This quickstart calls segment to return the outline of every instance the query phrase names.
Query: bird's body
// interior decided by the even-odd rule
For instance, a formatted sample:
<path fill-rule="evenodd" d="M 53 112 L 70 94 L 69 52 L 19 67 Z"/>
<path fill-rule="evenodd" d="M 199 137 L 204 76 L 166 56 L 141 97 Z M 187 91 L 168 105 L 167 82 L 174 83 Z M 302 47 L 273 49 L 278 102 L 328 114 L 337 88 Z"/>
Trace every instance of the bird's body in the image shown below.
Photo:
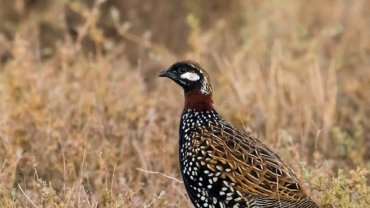
<path fill-rule="evenodd" d="M 180 141 L 179 150 L 180 167 L 186 189 L 193 204 L 199 208 L 207 207 L 211 208 L 248 207 L 254 208 L 271 207 L 291 207 L 314 208 L 319 207 L 308 196 L 292 170 L 274 153 L 258 139 L 247 133 L 234 128 L 219 115 L 213 107 L 212 96 L 212 90 L 208 75 L 196 62 L 184 61 L 171 66 L 166 75 L 162 71 L 161 76 L 168 76 L 183 87 L 185 92 L 185 105 L 180 124 Z"/>

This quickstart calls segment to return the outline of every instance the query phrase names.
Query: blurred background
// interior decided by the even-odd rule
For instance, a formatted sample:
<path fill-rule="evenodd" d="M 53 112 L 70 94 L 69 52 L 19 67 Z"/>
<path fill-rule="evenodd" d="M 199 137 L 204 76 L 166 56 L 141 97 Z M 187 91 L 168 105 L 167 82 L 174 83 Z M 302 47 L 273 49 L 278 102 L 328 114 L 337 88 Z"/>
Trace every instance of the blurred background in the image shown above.
<path fill-rule="evenodd" d="M 215 108 L 236 127 L 251 131 L 276 152 L 293 168 L 313 198 L 324 207 L 367 207 L 370 203 L 370 133 L 370 2 L 365 0 L 298 1 L 294 0 L 203 1 L 189 0 L 185 1 L 85 0 L 81 1 L 16 0 L 0 2 L 0 207 L 192 207 L 182 183 L 178 163 L 178 123 L 182 110 L 183 96 L 180 88 L 168 80 L 157 78 L 158 72 L 178 60 L 191 59 L 201 63 L 210 74 L 213 83 Z"/>

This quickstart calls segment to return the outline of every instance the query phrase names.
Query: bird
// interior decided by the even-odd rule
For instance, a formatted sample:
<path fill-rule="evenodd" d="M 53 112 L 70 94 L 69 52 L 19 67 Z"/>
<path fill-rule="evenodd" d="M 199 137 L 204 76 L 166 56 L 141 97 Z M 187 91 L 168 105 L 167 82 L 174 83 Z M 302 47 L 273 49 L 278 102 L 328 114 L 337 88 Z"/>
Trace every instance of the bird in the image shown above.
<path fill-rule="evenodd" d="M 296 176 L 292 169 L 287 166 L 280 157 L 251 133 L 235 128 L 224 119 L 215 109 L 213 105 L 211 80 L 207 72 L 196 61 L 187 60 L 174 63 L 167 69 L 160 72 L 159 76 L 169 78 L 182 87 L 184 91 L 185 102 L 180 121 L 179 134 L 179 156 L 181 173 L 187 193 L 194 206 L 198 208 L 271 208 L 318 208 L 317 203 L 310 198 L 302 184 Z"/>

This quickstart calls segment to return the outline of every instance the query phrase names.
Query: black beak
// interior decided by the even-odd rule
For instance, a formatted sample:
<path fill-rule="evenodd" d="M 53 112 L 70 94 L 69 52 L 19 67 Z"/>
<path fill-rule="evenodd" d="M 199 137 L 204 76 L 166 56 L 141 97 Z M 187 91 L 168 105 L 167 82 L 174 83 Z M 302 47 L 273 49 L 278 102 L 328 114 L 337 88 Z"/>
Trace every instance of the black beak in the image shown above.
<path fill-rule="evenodd" d="M 175 75 L 168 69 L 166 70 L 164 70 L 159 73 L 159 77 L 167 77 L 173 79 L 175 78 Z"/>
<path fill-rule="evenodd" d="M 159 77 L 167 77 L 167 75 L 168 71 L 166 70 L 164 70 L 159 73 Z"/>

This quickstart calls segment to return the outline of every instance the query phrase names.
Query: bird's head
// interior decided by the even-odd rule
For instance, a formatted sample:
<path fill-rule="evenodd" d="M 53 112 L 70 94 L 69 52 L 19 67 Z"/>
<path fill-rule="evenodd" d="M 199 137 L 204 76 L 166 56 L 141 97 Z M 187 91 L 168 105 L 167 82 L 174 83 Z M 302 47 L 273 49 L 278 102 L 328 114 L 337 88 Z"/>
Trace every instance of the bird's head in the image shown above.
<path fill-rule="evenodd" d="M 167 77 L 171 79 L 179 85 L 184 89 L 185 93 L 192 91 L 198 91 L 202 94 L 207 95 L 212 95 L 212 90 L 209 77 L 205 70 L 197 63 L 193 61 L 181 61 L 172 65 L 166 70 L 160 72 L 159 77 Z"/>

